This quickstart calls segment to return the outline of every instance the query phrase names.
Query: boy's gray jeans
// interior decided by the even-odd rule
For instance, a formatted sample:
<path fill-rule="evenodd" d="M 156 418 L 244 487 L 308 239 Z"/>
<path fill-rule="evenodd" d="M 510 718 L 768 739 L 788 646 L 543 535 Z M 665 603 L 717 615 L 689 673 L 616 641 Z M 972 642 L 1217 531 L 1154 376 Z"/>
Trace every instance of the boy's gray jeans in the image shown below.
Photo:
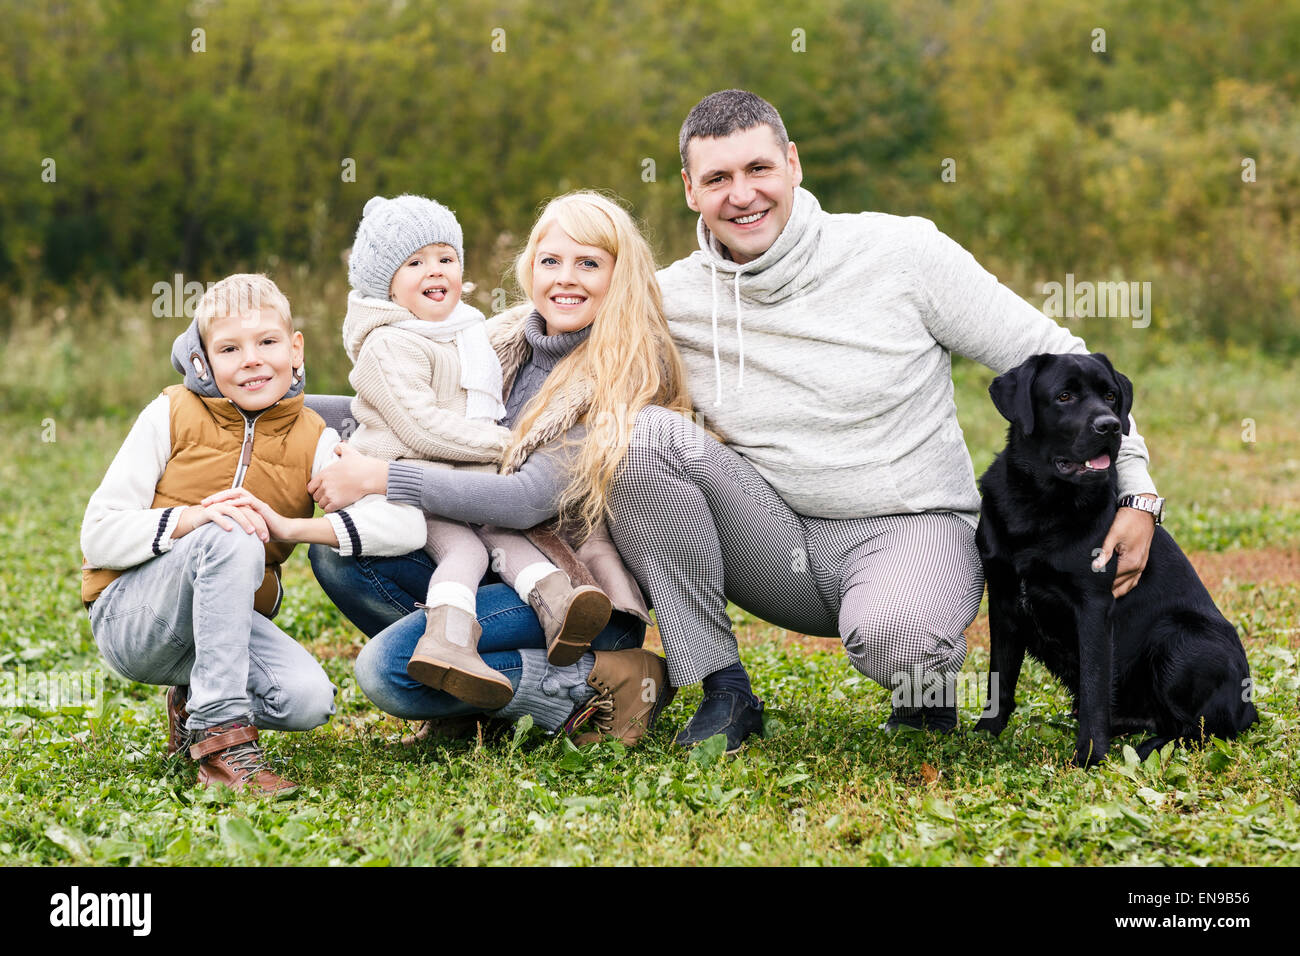
<path fill-rule="evenodd" d="M 92 632 L 102 655 L 115 672 L 130 680 L 159 685 L 190 685 L 188 730 L 193 731 L 240 719 L 270 730 L 305 730 L 325 723 L 334 712 L 334 688 L 322 667 L 305 649 L 252 606 L 253 595 L 265 572 L 265 550 L 259 539 L 237 527 L 229 532 L 210 522 L 176 540 L 171 550 L 123 573 L 104 590 L 90 609 Z"/>

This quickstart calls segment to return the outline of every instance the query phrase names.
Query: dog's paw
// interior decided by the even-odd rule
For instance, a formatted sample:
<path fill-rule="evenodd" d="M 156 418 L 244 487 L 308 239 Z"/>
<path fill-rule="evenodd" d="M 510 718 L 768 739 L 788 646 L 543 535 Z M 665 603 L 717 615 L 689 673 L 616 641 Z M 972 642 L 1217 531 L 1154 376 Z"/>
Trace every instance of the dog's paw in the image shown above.
<path fill-rule="evenodd" d="M 985 717 L 977 721 L 974 726 L 974 731 L 979 731 L 986 732 L 996 737 L 1000 735 L 1005 726 L 1005 722 L 996 718 Z"/>

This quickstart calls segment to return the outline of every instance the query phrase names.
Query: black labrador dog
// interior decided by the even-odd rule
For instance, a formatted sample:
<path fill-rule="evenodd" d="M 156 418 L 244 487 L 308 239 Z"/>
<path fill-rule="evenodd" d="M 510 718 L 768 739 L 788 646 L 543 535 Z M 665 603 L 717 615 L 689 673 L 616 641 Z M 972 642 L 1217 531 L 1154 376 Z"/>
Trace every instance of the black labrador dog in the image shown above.
<path fill-rule="evenodd" d="M 1010 421 L 1007 445 L 979 481 L 983 503 L 976 537 L 988 584 L 991 640 L 991 668 L 987 709 L 975 729 L 1000 734 L 1015 707 L 1015 689 L 1025 652 L 1039 660 L 1072 692 L 1079 715 L 1074 762 L 1085 767 L 1102 761 L 1112 735 L 1146 730 L 1155 734 L 1136 749 L 1141 758 L 1172 740 L 1196 742 L 1209 735 L 1232 738 L 1256 721 L 1247 658 L 1234 627 L 1224 618 L 1173 537 L 1157 525 L 1140 584 L 1118 600 L 1111 595 L 1118 556 L 1097 572 L 1091 566 L 1117 511 L 1116 459 L 1122 434 L 1127 434 L 1133 386 L 1101 353 L 1089 355 L 1038 354 L 993 381 L 989 392 L 998 411 Z"/>

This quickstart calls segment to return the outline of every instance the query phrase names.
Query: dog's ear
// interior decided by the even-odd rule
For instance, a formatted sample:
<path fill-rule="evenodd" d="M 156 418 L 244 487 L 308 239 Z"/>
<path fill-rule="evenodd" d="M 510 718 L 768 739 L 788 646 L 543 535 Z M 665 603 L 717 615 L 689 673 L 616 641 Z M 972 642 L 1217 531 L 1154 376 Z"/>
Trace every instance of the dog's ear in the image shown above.
<path fill-rule="evenodd" d="M 1129 419 L 1133 398 L 1132 382 L 1124 375 L 1116 371 L 1106 355 L 1102 353 L 1091 353 L 1091 357 L 1097 360 L 1106 368 L 1112 379 L 1116 383 L 1120 397 L 1119 408 L 1117 414 L 1120 419 L 1122 428 L 1122 434 L 1126 435 L 1130 433 Z"/>
<path fill-rule="evenodd" d="M 1032 388 L 1040 365 L 1039 356 L 1035 354 L 1019 366 L 995 378 L 989 388 L 989 393 L 996 408 L 1003 417 L 1019 427 L 1025 435 L 1032 434 L 1034 426 Z"/>

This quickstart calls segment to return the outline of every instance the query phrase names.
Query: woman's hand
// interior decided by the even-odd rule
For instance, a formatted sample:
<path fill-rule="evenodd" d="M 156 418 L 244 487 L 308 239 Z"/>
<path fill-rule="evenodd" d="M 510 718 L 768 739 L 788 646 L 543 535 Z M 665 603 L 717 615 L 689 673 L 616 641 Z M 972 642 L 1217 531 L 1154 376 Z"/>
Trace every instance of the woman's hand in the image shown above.
<path fill-rule="evenodd" d="M 307 488 L 324 512 L 333 512 L 349 506 L 368 494 L 387 494 L 388 462 L 361 454 L 354 450 L 346 443 L 342 443 L 334 449 L 339 461 L 323 468 L 319 474 L 309 482 Z"/>

